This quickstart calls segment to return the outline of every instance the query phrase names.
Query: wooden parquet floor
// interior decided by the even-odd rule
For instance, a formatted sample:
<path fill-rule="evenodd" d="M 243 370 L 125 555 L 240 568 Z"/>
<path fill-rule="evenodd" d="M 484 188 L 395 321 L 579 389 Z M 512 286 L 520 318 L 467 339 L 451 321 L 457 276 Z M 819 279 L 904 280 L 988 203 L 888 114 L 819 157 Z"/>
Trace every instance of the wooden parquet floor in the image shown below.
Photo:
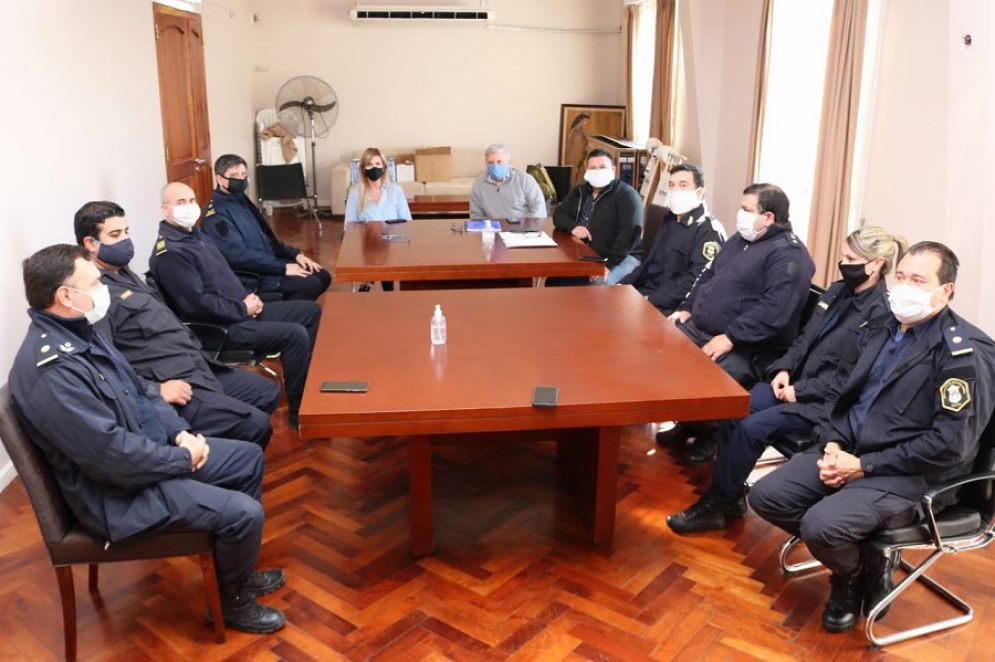
<path fill-rule="evenodd" d="M 286 409 L 274 413 L 276 433 L 269 447 L 263 501 L 267 515 L 260 565 L 285 569 L 288 585 L 262 601 L 286 611 L 287 628 L 267 637 L 229 631 L 227 644 L 216 645 L 204 614 L 204 593 L 198 565 L 189 559 L 102 566 L 100 593 L 87 593 L 84 568 L 76 570 L 80 660 L 731 660 L 993 660 L 995 639 L 985 616 L 995 608 L 995 558 L 987 551 L 944 560 L 935 574 L 969 599 L 978 614 L 974 622 L 953 632 L 870 652 L 860 630 L 834 636 L 823 632 L 818 619 L 829 589 L 824 572 L 788 581 L 781 577 L 775 555 L 784 535 L 750 513 L 726 531 L 679 538 L 664 525 L 665 516 L 688 505 L 707 484 L 709 470 L 682 468 L 652 441 L 656 425 L 634 426 L 623 431 L 618 484 L 618 516 L 614 544 L 601 548 L 589 545 L 571 499 L 559 482 L 552 443 L 444 447 L 435 457 L 436 554 L 419 560 L 408 555 L 407 450 L 403 439 L 385 438 L 302 441 L 286 427 Z M 17 480 L 0 495 L 0 660 L 56 660 L 62 657 L 61 613 L 57 586 L 22 484 Z M 339 235 L 337 223 L 326 223 L 323 238 L 287 216 L 277 219 L 281 236 L 332 263 Z M 899 627 L 947 607 L 923 589 L 895 607 L 885 623 Z M 342 342 L 361 342 L 343 329 Z"/>

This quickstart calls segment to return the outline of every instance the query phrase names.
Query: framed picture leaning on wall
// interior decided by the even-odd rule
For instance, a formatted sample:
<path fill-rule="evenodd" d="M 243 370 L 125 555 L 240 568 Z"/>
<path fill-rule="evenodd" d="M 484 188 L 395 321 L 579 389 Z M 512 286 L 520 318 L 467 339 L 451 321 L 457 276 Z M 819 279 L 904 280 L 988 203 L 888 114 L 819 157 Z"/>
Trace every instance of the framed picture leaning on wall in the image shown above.
<path fill-rule="evenodd" d="M 583 180 L 586 154 L 590 151 L 589 138 L 596 135 L 603 135 L 611 137 L 625 137 L 626 117 L 626 108 L 622 106 L 563 104 L 561 108 L 560 137 L 560 166 L 573 166 L 571 187 Z"/>

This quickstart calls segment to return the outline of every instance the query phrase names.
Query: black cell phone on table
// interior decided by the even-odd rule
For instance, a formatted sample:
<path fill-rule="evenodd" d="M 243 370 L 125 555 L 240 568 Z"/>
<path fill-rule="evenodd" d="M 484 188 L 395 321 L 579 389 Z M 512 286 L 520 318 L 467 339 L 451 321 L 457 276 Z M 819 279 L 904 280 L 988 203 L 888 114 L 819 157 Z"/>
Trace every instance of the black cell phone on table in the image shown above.
<path fill-rule="evenodd" d="M 596 255 L 583 255 L 578 258 L 582 261 L 587 261 L 605 263 L 607 262 L 607 258 Z"/>
<path fill-rule="evenodd" d="M 369 386 L 368 382 L 362 381 L 327 381 L 322 383 L 320 390 L 322 392 L 336 392 L 363 393 L 367 392 Z"/>
<path fill-rule="evenodd" d="M 536 386 L 534 390 L 532 405 L 536 407 L 553 407 L 557 406 L 558 392 L 558 388 L 549 386 Z"/>
<path fill-rule="evenodd" d="M 384 221 L 384 223 L 389 224 L 403 223 L 407 222 L 407 219 L 389 219 Z"/>

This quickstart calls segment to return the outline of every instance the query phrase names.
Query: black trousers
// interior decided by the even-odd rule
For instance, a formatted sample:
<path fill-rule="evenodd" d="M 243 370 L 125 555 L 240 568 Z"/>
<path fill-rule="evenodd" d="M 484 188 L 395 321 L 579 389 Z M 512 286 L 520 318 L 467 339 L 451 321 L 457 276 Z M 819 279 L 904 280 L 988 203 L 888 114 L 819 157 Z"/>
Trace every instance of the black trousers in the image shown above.
<path fill-rule="evenodd" d="M 262 311 L 257 317 L 244 320 L 228 327 L 228 344 L 233 348 L 246 348 L 271 353 L 279 353 L 283 369 L 285 387 L 291 411 L 296 411 L 300 404 L 321 314 L 321 308 L 313 302 L 307 301 L 266 302 Z"/>
<path fill-rule="evenodd" d="M 168 506 L 170 518 L 154 531 L 209 531 L 215 534 L 214 555 L 219 584 L 223 586 L 236 585 L 244 581 L 255 569 L 259 554 L 265 513 L 260 501 L 264 468 L 265 464 L 262 449 L 254 444 L 224 439 L 208 438 L 209 449 L 208 461 L 198 470 L 183 477 L 160 482 L 158 486 Z"/>
<path fill-rule="evenodd" d="M 286 300 L 308 300 L 313 301 L 328 289 L 332 281 L 331 276 L 328 271 L 323 269 L 303 277 L 291 276 L 285 276 L 281 280 L 278 290 Z"/>

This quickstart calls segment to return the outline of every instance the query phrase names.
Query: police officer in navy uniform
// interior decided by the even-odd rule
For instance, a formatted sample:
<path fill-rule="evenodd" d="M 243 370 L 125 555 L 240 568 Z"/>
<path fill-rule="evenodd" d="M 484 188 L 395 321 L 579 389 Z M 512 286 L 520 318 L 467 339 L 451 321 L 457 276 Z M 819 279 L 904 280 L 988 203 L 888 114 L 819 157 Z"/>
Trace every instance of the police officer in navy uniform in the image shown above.
<path fill-rule="evenodd" d="M 149 263 L 151 274 L 184 321 L 220 324 L 227 327 L 227 347 L 248 349 L 280 354 L 289 409 L 289 424 L 296 429 L 300 404 L 321 313 L 320 307 L 312 301 L 288 301 L 263 303 L 255 293 L 249 293 L 230 268 L 216 245 L 195 226 L 200 214 L 193 190 L 181 182 L 173 182 L 163 187 L 161 207 L 164 217 Z"/>
<path fill-rule="evenodd" d="M 842 633 L 854 627 L 862 605 L 866 614 L 890 591 L 897 557 L 888 559 L 861 550 L 861 541 L 882 527 L 904 526 L 914 521 L 923 492 L 932 485 L 971 472 L 981 435 L 995 406 L 995 342 L 946 306 L 953 294 L 959 260 L 949 248 L 937 242 L 916 243 L 899 265 L 889 299 L 892 315 L 867 333 L 858 359 L 844 385 L 828 397 L 829 416 L 819 428 L 819 444 L 810 451 L 799 454 L 752 486 L 748 503 L 763 518 L 803 540 L 814 557 L 832 571 L 830 597 L 821 617 L 825 630 Z M 933 503 L 938 509 L 948 505 L 955 495 L 946 492 Z"/>
<path fill-rule="evenodd" d="M 111 293 L 111 304 L 107 315 L 98 326 L 144 379 L 158 383 L 162 397 L 175 406 L 182 417 L 202 434 L 254 442 L 265 448 L 272 434 L 269 417 L 279 404 L 280 390 L 276 382 L 268 378 L 209 359 L 202 352 L 202 346 L 195 336 L 158 297 L 158 293 L 128 268 L 134 250 L 123 208 L 108 200 L 85 203 L 75 214 L 74 227 L 77 243 L 89 251 Z"/>
<path fill-rule="evenodd" d="M 278 589 L 285 581 L 281 570 L 254 571 L 260 548 L 264 514 L 260 501 L 264 465 L 263 450 L 256 444 L 201 436 L 158 395 L 158 386 L 145 382 L 102 335 L 90 327 L 106 313 L 111 297 L 85 247 L 62 244 L 43 249 L 24 261 L 23 272 L 31 324 L 10 371 L 9 382 L 13 408 L 33 441 L 44 452 L 66 502 L 80 523 L 92 534 L 112 547 L 140 535 L 168 531 L 207 531 L 214 534 L 214 553 L 225 625 L 250 633 L 270 633 L 284 627 L 282 612 L 259 604 L 255 598 Z"/>
<path fill-rule="evenodd" d="M 749 389 L 755 382 L 751 364 L 754 356 L 767 350 L 789 346 L 796 338 L 815 266 L 805 246 L 791 230 L 788 199 L 780 187 L 760 182 L 745 188 L 737 216 L 737 233 L 726 242 L 722 250 L 703 272 L 686 298 L 671 316 L 680 330 L 741 385 Z M 701 464 L 711 460 L 716 448 L 717 423 L 680 424 L 672 430 L 656 435 L 660 443 L 677 443 L 693 437 L 695 443 L 683 449 L 683 459 L 690 464 Z"/>
<path fill-rule="evenodd" d="M 638 267 L 619 282 L 623 285 L 632 285 L 666 316 L 672 314 L 682 302 L 707 264 L 717 255 L 726 237 L 725 231 L 719 220 L 705 212 L 705 178 L 701 168 L 692 164 L 678 164 L 670 170 L 668 189 L 668 211 L 663 219 L 649 252 Z"/>
<path fill-rule="evenodd" d="M 287 299 L 316 300 L 331 284 L 331 276 L 321 265 L 307 257 L 301 250 L 280 241 L 257 208 L 244 193 L 248 185 L 246 161 L 239 156 L 227 153 L 215 161 L 215 177 L 217 186 L 205 211 L 202 227 L 204 233 L 212 237 L 233 270 L 258 274 L 260 283 L 242 282 L 248 287 L 257 287 L 260 293 L 279 292 Z"/>
<path fill-rule="evenodd" d="M 851 350 L 859 342 L 868 325 L 883 315 L 889 315 L 886 278 L 908 247 L 904 239 L 895 237 L 881 227 L 866 226 L 850 234 L 843 244 L 839 269 L 844 279 L 832 284 L 820 299 L 803 331 L 785 354 L 768 368 L 769 381 L 756 384 L 751 391 L 749 418 L 720 421 L 718 457 L 713 469 L 711 485 L 698 501 L 683 511 L 669 516 L 666 523 L 675 532 L 684 534 L 725 528 L 730 517 L 745 514 L 746 507 L 744 493 L 747 478 L 771 441 L 790 434 L 808 436 L 814 426 L 824 418 L 826 397 L 848 373 L 857 357 Z"/>

